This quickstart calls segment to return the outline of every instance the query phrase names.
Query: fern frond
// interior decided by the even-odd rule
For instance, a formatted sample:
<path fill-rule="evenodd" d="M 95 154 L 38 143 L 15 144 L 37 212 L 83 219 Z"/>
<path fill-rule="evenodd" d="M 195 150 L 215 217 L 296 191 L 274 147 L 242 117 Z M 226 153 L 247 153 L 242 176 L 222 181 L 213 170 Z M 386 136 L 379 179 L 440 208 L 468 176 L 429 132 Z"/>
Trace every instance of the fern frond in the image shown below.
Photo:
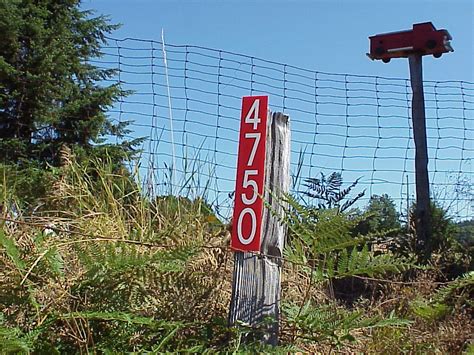
<path fill-rule="evenodd" d="M 453 297 L 455 293 L 461 290 L 466 290 L 468 295 L 469 294 L 473 295 L 474 291 L 474 270 L 464 274 L 447 285 L 439 289 L 436 293 L 434 297 L 434 302 L 448 302 L 449 298 Z"/>
<path fill-rule="evenodd" d="M 349 266 L 349 254 L 347 250 L 348 249 L 343 249 L 339 255 L 339 257 L 337 265 L 337 269 L 335 272 L 336 275 L 339 275 L 347 273 Z"/>
<path fill-rule="evenodd" d="M 467 303 L 472 302 L 472 295 L 474 292 L 474 270 L 461 276 L 447 285 L 437 290 L 430 300 L 417 300 L 412 303 L 411 306 L 412 311 L 418 316 L 426 320 L 434 321 L 442 318 L 451 312 L 457 302 L 456 298 L 458 298 L 462 301 Z"/>
<path fill-rule="evenodd" d="M 361 192 L 355 197 L 345 202 L 341 205 L 342 201 L 347 198 L 352 190 L 360 180 L 360 177 L 345 189 L 341 189 L 343 181 L 342 178 L 342 174 L 338 172 L 332 172 L 327 178 L 321 171 L 321 178 L 306 178 L 303 186 L 307 187 L 309 191 L 302 191 L 303 194 L 316 200 L 317 208 L 320 209 L 325 209 L 338 208 L 339 212 L 343 212 L 349 208 L 365 194 L 365 191 Z"/>
<path fill-rule="evenodd" d="M 25 265 L 24 261 L 21 259 L 19 250 L 12 239 L 6 236 L 4 231 L 0 228 L 0 245 L 4 248 L 7 255 L 13 263 L 15 267 L 19 270 L 24 270 L 26 266 Z"/>
<path fill-rule="evenodd" d="M 353 249 L 349 258 L 335 272 L 335 277 L 340 278 L 355 276 L 362 276 L 366 275 L 372 277 L 389 273 L 398 273 L 416 267 L 414 260 L 406 259 L 387 254 L 374 255 L 373 253 L 365 252 L 360 252 L 355 249 Z"/>
<path fill-rule="evenodd" d="M 414 314 L 421 318 L 425 320 L 432 321 L 441 319 L 449 313 L 450 309 L 448 306 L 442 303 L 438 303 L 434 302 L 434 303 L 420 301 L 415 301 L 411 303 L 411 308 Z"/>
<path fill-rule="evenodd" d="M 363 191 L 359 193 L 352 199 L 347 201 L 340 207 L 340 211 L 343 212 L 347 210 L 356 202 L 365 195 L 366 190 L 363 190 Z"/>
<path fill-rule="evenodd" d="M 343 181 L 342 180 L 342 174 L 337 172 L 332 172 L 327 179 L 327 184 L 329 191 L 335 193 L 340 190 Z"/>
<path fill-rule="evenodd" d="M 130 313 L 117 311 L 111 312 L 87 311 L 82 312 L 73 312 L 60 314 L 56 315 L 57 318 L 62 320 L 75 319 L 96 320 L 101 321 L 115 321 L 127 323 L 129 324 L 144 325 L 152 327 L 155 329 L 166 329 L 180 327 L 184 325 L 182 322 L 159 320 L 157 320 L 151 317 L 138 316 Z"/>
<path fill-rule="evenodd" d="M 50 248 L 44 256 L 43 259 L 47 262 L 50 269 L 53 273 L 54 274 L 59 276 L 62 277 L 64 276 L 64 261 L 61 254 L 59 253 L 58 248 L 54 246 Z"/>
<path fill-rule="evenodd" d="M 4 354 L 8 354 L 29 353 L 33 350 L 30 344 L 21 337 L 21 333 L 19 329 L 15 328 L 10 328 L 3 326 L 5 325 L 0 325 L 0 353 Z"/>
<path fill-rule="evenodd" d="M 354 331 L 358 331 L 371 328 L 390 327 L 405 327 L 412 323 L 408 320 L 397 318 L 393 312 L 388 318 L 377 317 L 369 317 L 365 316 L 365 312 L 358 310 L 351 311 L 334 305 L 314 305 L 309 301 L 302 306 L 292 303 L 283 304 L 282 309 L 286 319 L 290 326 L 297 329 L 300 333 L 304 334 L 306 340 L 319 341 L 328 341 L 338 343 L 348 340 L 353 340 L 354 337 L 349 334 Z"/>

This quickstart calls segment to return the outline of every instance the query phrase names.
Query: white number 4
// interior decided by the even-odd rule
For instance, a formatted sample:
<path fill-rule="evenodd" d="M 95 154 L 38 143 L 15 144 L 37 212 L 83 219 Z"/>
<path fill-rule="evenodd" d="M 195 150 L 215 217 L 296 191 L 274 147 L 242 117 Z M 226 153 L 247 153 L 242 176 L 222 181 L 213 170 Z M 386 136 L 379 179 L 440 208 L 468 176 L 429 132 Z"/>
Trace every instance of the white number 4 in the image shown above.
<path fill-rule="evenodd" d="M 249 123 L 253 124 L 253 129 L 256 130 L 258 125 L 261 121 L 259 117 L 259 106 L 260 100 L 256 99 L 252 105 L 250 109 L 245 118 L 245 123 Z"/>

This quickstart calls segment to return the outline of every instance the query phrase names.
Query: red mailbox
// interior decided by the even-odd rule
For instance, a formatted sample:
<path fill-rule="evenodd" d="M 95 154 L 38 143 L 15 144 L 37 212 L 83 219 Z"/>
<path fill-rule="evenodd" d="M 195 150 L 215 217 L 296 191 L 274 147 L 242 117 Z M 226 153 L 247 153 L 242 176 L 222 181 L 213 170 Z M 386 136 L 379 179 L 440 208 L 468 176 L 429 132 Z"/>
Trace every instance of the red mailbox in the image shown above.
<path fill-rule="evenodd" d="M 380 59 L 387 64 L 393 58 L 407 57 L 412 54 L 423 55 L 432 55 L 438 59 L 444 53 L 454 51 L 449 42 L 452 38 L 448 31 L 444 29 L 437 30 L 431 22 L 414 24 L 412 30 L 402 31 L 376 35 L 369 37 L 370 41 L 370 53 L 366 54 L 373 60 Z"/>

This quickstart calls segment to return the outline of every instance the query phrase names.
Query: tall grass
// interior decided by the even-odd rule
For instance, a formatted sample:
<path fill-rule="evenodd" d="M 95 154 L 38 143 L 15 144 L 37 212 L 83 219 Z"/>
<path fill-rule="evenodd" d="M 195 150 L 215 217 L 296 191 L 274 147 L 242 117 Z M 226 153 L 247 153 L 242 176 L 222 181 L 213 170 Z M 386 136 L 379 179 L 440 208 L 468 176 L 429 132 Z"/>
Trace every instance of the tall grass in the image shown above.
<path fill-rule="evenodd" d="M 51 194 L 39 202 L 41 206 L 33 215 L 18 217 L 13 221 L 5 214 L 9 222 L 2 222 L 0 261 L 2 266 L 0 274 L 2 313 L 0 335 L 5 351 L 19 349 L 37 350 L 43 347 L 54 347 L 64 350 L 96 351 L 102 349 L 114 349 L 118 351 L 163 350 L 179 346 L 181 339 L 190 337 L 189 332 L 198 338 L 212 318 L 226 317 L 226 293 L 220 291 L 227 280 L 222 279 L 226 266 L 221 250 L 225 245 L 225 228 L 216 218 L 210 218 L 209 208 L 202 199 L 193 200 L 168 196 L 151 199 L 144 195 L 137 177 L 124 171 L 116 171 L 108 162 L 94 161 L 86 166 L 80 166 L 71 160 L 61 168 L 51 186 Z M 2 206 L 11 206 L 14 200 L 8 193 L 10 181 L 3 180 Z"/>
<path fill-rule="evenodd" d="M 259 344 L 245 344 L 241 341 L 250 329 L 244 327 L 229 329 L 226 320 L 231 291 L 232 254 L 228 250 L 228 227 L 217 218 L 208 204 L 192 186 L 202 185 L 195 165 L 188 161 L 188 189 L 181 190 L 187 197 L 150 194 L 143 190 L 137 168 L 131 172 L 112 166 L 109 162 L 96 160 L 84 165 L 77 165 L 70 153 L 64 152 L 62 167 L 49 173 L 41 180 L 47 193 L 36 199 L 28 197 L 28 205 L 20 198 L 18 174 L 3 173 L 1 181 L 0 248 L 0 353 L 115 352 L 222 352 L 312 351 L 326 353 L 333 350 L 376 353 L 433 351 L 450 352 L 467 348 L 472 326 L 467 325 L 472 306 L 467 299 L 473 286 L 472 275 L 437 291 L 436 272 L 428 270 L 420 272 L 416 279 L 406 281 L 403 275 L 391 275 L 389 280 L 380 280 L 356 268 L 358 262 L 384 270 L 391 269 L 377 261 L 397 262 L 392 258 L 378 256 L 360 246 L 360 240 L 351 240 L 347 230 L 355 221 L 329 210 L 310 213 L 293 200 L 293 211 L 285 221 L 295 233 L 288 249 L 282 275 L 283 309 L 281 347 L 269 349 Z M 348 280 L 345 274 L 356 271 L 360 277 Z M 340 295 L 344 293 L 353 297 L 350 303 Z M 322 244 L 330 249 L 322 252 Z M 329 260 L 339 258 L 338 264 Z M 337 242 L 344 238 L 344 246 Z"/>

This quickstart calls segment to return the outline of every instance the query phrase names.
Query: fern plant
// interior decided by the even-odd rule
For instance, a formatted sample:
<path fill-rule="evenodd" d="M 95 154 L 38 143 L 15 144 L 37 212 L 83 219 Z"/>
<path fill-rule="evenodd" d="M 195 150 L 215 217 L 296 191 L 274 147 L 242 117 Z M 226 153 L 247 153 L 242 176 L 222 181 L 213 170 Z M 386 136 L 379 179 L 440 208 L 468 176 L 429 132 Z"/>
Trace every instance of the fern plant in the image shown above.
<path fill-rule="evenodd" d="M 290 238 L 284 251 L 285 259 L 297 269 L 299 275 L 305 275 L 309 281 L 301 303 L 291 303 L 283 309 L 288 326 L 296 338 L 300 337 L 314 341 L 325 341 L 337 347 L 341 342 L 354 340 L 356 330 L 378 327 L 406 326 L 408 322 L 398 318 L 393 314 L 387 316 L 373 315 L 369 316 L 357 311 L 348 311 L 338 306 L 335 299 L 329 299 L 329 306 L 316 306 L 312 290 L 318 287 L 332 287 L 332 280 L 356 277 L 376 277 L 409 269 L 415 266 L 412 260 L 387 253 L 375 253 L 368 244 L 378 238 L 380 233 L 366 235 L 354 234 L 355 228 L 366 216 L 342 212 L 339 207 L 317 209 L 303 206 L 292 195 L 286 195 L 282 200 L 285 212 L 279 220 L 288 226 Z"/>
<path fill-rule="evenodd" d="M 5 354 L 18 353 L 29 353 L 32 349 L 31 344 L 24 337 L 20 329 L 13 327 L 9 327 L 4 324 L 5 320 L 3 315 L 4 314 L 0 313 L 0 352 Z"/>
<path fill-rule="evenodd" d="M 375 238 L 379 234 L 359 235 L 353 236 L 353 230 L 365 216 L 343 214 L 337 209 L 313 209 L 302 206 L 292 195 L 286 195 L 285 200 L 287 206 L 282 222 L 288 226 L 291 238 L 284 253 L 289 262 L 306 265 L 306 271 L 312 273 L 321 281 L 332 278 L 340 278 L 358 275 L 374 276 L 389 272 L 399 272 L 414 266 L 413 262 L 409 259 L 396 256 L 389 253 L 377 254 L 369 250 L 367 243 Z"/>
<path fill-rule="evenodd" d="M 317 200 L 316 208 L 321 209 L 331 209 L 336 208 L 339 212 L 343 212 L 347 210 L 362 197 L 365 195 L 365 190 L 358 193 L 354 198 L 349 198 L 352 189 L 355 188 L 358 183 L 359 179 L 355 180 L 352 184 L 345 188 L 342 188 L 343 183 L 342 174 L 338 172 L 334 172 L 327 176 L 321 172 L 321 178 L 307 178 L 304 185 L 309 190 L 301 192 L 305 195 Z M 347 200 L 343 202 L 346 198 Z"/>
<path fill-rule="evenodd" d="M 462 305 L 467 308 L 474 309 L 474 304 L 473 300 L 474 292 L 474 270 L 461 276 L 455 280 L 437 290 L 435 294 L 428 300 L 417 300 L 411 303 L 411 308 L 414 314 L 428 321 L 432 322 L 440 319 L 451 313 L 455 307 Z"/>
<path fill-rule="evenodd" d="M 328 343 L 336 347 L 341 346 L 344 342 L 357 340 L 353 334 L 362 330 L 366 331 L 373 328 L 394 327 L 404 327 L 412 323 L 410 321 L 396 317 L 394 313 L 390 313 L 388 317 L 376 316 L 366 316 L 363 310 L 348 310 L 334 304 L 326 304 L 318 305 L 313 302 L 309 301 L 302 306 L 294 303 L 288 303 L 284 304 L 283 308 L 289 328 L 292 330 L 293 336 L 299 337 L 305 342 L 317 342 Z"/>

